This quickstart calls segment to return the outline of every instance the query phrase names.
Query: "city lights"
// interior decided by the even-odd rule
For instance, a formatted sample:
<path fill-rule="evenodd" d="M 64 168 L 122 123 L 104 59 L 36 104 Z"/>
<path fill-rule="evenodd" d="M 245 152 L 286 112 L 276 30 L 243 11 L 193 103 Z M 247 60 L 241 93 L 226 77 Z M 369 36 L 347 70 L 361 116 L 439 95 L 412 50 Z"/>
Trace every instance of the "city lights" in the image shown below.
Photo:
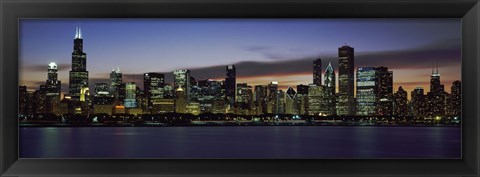
<path fill-rule="evenodd" d="M 267 121 L 272 118 L 276 120 L 283 119 L 309 120 L 322 119 L 335 119 L 343 121 L 351 120 L 358 121 L 368 120 L 373 121 L 381 120 L 397 122 L 419 120 L 426 120 L 433 117 L 435 121 L 444 121 L 443 117 L 450 117 L 456 120 L 461 116 L 461 81 L 456 81 L 452 83 L 451 93 L 447 93 L 440 79 L 438 67 L 433 66 L 430 78 L 430 90 L 426 93 L 422 87 L 418 87 L 411 91 L 411 100 L 407 99 L 408 93 L 401 85 L 394 94 L 393 89 L 393 79 L 395 73 L 385 66 L 358 67 L 355 73 L 354 48 L 346 44 L 338 48 L 338 68 L 334 68 L 330 62 L 323 68 L 321 57 L 312 61 L 312 83 L 305 83 L 298 85 L 290 85 L 286 91 L 282 90 L 278 81 L 261 84 L 237 83 L 237 69 L 242 69 L 232 65 L 225 66 L 225 80 L 203 79 L 197 80 L 188 69 L 173 70 L 173 83 L 166 83 L 166 73 L 147 72 L 143 74 L 143 89 L 139 89 L 137 82 L 125 82 L 119 67 L 111 70 L 109 82 L 95 83 L 95 94 L 90 94 L 86 54 L 83 50 L 83 41 L 81 29 L 77 27 L 74 42 L 68 92 L 61 100 L 61 82 L 58 78 L 58 65 L 54 62 L 48 63 L 48 78 L 45 85 L 41 85 L 39 90 L 33 92 L 27 91 L 26 86 L 19 86 L 20 117 L 33 117 L 44 114 L 59 116 L 78 115 L 86 118 L 92 115 L 104 114 L 110 118 L 119 117 L 123 119 L 156 121 L 159 114 L 169 122 L 188 121 L 190 116 L 199 121 L 214 119 L 226 121 L 231 119 L 238 120 Z M 102 122 L 103 118 L 94 117 L 92 123 Z M 338 82 L 336 82 L 335 70 L 338 70 Z M 213 115 L 200 118 L 208 113 Z M 187 117 L 183 120 L 180 115 Z"/>

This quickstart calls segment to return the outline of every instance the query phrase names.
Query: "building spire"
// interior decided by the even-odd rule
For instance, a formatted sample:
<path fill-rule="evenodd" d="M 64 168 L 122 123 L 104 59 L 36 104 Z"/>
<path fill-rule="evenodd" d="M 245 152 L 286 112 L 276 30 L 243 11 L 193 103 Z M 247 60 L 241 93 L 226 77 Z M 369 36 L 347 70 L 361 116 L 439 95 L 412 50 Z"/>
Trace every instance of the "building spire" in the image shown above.
<path fill-rule="evenodd" d="M 75 35 L 75 39 L 82 39 L 81 28 L 77 26 L 76 29 Z"/>
<path fill-rule="evenodd" d="M 434 74 L 434 64 L 432 62 L 432 74 Z"/>
<path fill-rule="evenodd" d="M 439 74 L 438 69 L 438 61 L 436 64 L 436 74 Z"/>
<path fill-rule="evenodd" d="M 75 39 L 79 38 L 78 37 L 78 25 L 76 28 L 75 35 Z"/>

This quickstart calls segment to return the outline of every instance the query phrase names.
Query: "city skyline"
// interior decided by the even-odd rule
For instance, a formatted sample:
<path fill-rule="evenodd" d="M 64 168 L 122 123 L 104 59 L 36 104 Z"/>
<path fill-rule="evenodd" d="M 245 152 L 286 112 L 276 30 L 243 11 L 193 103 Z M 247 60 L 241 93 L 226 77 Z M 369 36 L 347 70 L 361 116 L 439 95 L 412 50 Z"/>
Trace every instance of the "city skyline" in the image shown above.
<path fill-rule="evenodd" d="M 237 69 L 237 83 L 247 83 L 252 86 L 259 85 L 265 85 L 272 81 L 279 81 L 279 89 L 286 91 L 289 86 L 312 83 L 311 65 L 313 60 L 319 56 L 323 61 L 323 67 L 331 62 L 336 73 L 336 80 L 338 80 L 338 58 L 332 50 L 343 44 L 333 43 L 337 47 L 317 49 L 319 54 L 314 54 L 314 50 L 308 51 L 309 48 L 322 48 L 308 45 L 307 52 L 300 52 L 296 54 L 281 54 L 274 57 L 275 50 L 271 47 L 258 45 L 250 47 L 243 47 L 243 52 L 259 55 L 250 57 L 254 60 L 245 60 L 237 59 L 231 62 L 227 59 L 245 56 L 225 55 L 225 62 L 230 62 L 224 65 L 213 60 L 216 64 L 206 64 L 213 61 L 205 60 L 206 65 L 175 67 L 177 60 L 192 65 L 189 59 L 183 60 L 178 59 L 168 60 L 170 65 L 156 65 L 152 63 L 165 63 L 166 60 L 160 58 L 155 60 L 142 59 L 134 60 L 136 64 L 131 65 L 127 59 L 117 63 L 108 63 L 111 58 L 99 59 L 99 55 L 95 51 L 95 35 L 94 28 L 84 28 L 92 24 L 81 22 L 85 47 L 84 51 L 88 56 L 87 68 L 91 74 L 89 86 L 91 91 L 94 83 L 107 82 L 112 68 L 119 66 L 122 71 L 125 82 L 133 81 L 132 75 L 136 75 L 135 82 L 142 88 L 143 73 L 152 72 L 158 72 L 165 73 L 165 79 L 167 83 L 173 83 L 173 77 L 172 73 L 174 69 L 191 69 L 191 75 L 198 80 L 208 79 L 223 80 L 225 76 L 224 71 L 225 65 L 234 64 Z M 423 27 L 418 27 L 417 31 L 430 31 L 431 36 L 426 36 L 418 42 L 409 42 L 423 47 L 409 48 L 405 45 L 396 44 L 399 49 L 395 50 L 378 44 L 379 50 L 373 50 L 371 42 L 360 43 L 354 38 L 344 41 L 355 48 L 355 71 L 360 67 L 375 66 L 373 67 L 386 66 L 394 72 L 393 82 L 394 86 L 394 93 L 400 85 L 409 93 L 417 86 L 421 86 L 428 92 L 429 79 L 433 63 L 438 63 L 442 81 L 449 93 L 451 84 L 454 80 L 461 80 L 459 71 L 461 62 L 460 55 L 460 25 L 459 20 L 451 19 L 446 21 L 421 19 L 412 21 Z M 20 85 L 27 85 L 29 90 L 38 89 L 38 85 L 45 83 L 46 78 L 45 70 L 47 63 L 39 63 L 51 57 L 34 56 L 41 59 L 32 61 L 30 52 L 26 52 L 30 45 L 35 45 L 35 40 L 45 41 L 42 36 L 29 43 L 27 37 L 36 31 L 25 27 L 39 25 L 50 26 L 34 20 L 22 22 L 21 28 L 20 77 Z M 58 63 L 59 73 L 59 78 L 62 82 L 62 93 L 68 93 L 68 75 L 71 57 L 67 56 L 57 60 L 49 59 Z M 318 21 L 307 20 L 298 22 L 271 20 L 251 20 L 255 22 L 241 21 L 235 25 L 268 24 L 274 26 L 280 24 L 291 24 L 286 27 L 294 28 Z M 440 32 L 431 31 L 442 25 L 451 28 L 449 33 L 444 33 L 441 37 L 433 35 Z M 363 20 L 363 22 L 374 27 L 387 22 L 382 20 Z M 68 30 L 70 35 L 69 42 L 60 45 L 69 47 L 70 55 L 74 27 Z M 203 25 L 193 20 L 180 20 L 180 22 L 172 20 L 165 20 L 171 23 L 192 23 L 196 25 Z M 234 22 L 210 20 L 205 20 L 213 26 L 224 23 L 234 25 Z M 144 70 L 134 72 L 138 65 L 145 66 Z M 398 22 L 401 26 L 410 23 L 405 19 Z M 76 22 L 63 22 L 62 26 L 70 26 Z M 346 20 L 338 20 L 348 24 L 354 22 Z M 201 36 L 201 32 L 197 33 L 193 38 Z M 161 67 L 169 67 L 171 71 L 167 71 Z M 119 36 L 129 38 L 130 34 Z M 327 24 L 335 20 L 326 20 Z M 39 33 L 48 33 L 41 29 Z M 48 48 L 48 46 L 39 46 L 39 48 Z M 53 26 L 61 22 L 53 22 Z M 441 31 L 446 29 L 442 28 L 435 31 Z M 410 28 L 405 31 L 415 31 Z M 289 47 L 301 46 L 302 45 L 293 45 Z M 112 58 L 117 54 L 111 53 Z M 202 61 L 201 56 L 197 61 Z M 59 49 L 59 53 L 65 53 Z M 411 63 L 413 59 L 417 63 Z M 381 60 L 377 58 L 388 58 Z M 414 58 L 408 60 L 404 58 Z M 184 44 L 188 46 L 192 44 Z"/>

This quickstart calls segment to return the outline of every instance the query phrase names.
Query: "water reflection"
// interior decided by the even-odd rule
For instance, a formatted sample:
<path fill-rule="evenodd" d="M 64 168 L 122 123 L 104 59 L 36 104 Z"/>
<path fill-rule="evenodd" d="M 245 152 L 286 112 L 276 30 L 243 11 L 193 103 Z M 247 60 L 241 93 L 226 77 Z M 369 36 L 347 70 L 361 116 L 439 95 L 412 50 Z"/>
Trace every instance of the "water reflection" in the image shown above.
<path fill-rule="evenodd" d="M 73 128 L 20 128 L 20 158 L 26 158 L 460 158 L 461 150 L 461 129 L 444 127 L 351 127 L 275 126 L 266 127 L 95 127 Z"/>

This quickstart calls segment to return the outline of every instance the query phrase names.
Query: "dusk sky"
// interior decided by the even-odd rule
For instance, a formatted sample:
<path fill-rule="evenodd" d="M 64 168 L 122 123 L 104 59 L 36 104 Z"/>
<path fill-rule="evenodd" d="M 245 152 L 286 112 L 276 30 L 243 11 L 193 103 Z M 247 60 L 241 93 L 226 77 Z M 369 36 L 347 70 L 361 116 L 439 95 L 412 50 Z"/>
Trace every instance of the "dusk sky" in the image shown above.
<path fill-rule="evenodd" d="M 422 86 L 428 93 L 432 64 L 438 63 L 442 83 L 449 93 L 452 81 L 461 80 L 461 19 L 47 19 L 21 19 L 20 24 L 20 41 L 19 52 L 20 85 L 27 85 L 29 90 L 37 89 L 47 78 L 47 66 L 49 62 L 56 62 L 59 67 L 59 78 L 62 82 L 62 92 L 68 92 L 68 73 L 70 69 L 76 25 L 81 27 L 84 44 L 84 51 L 87 55 L 87 68 L 89 72 L 90 86 L 97 82 L 107 82 L 112 68 L 119 66 L 124 75 L 123 82 L 132 82 L 134 74 L 136 84 L 143 88 L 143 72 L 159 72 L 166 73 L 166 81 L 173 84 L 172 71 L 176 69 L 191 69 L 191 75 L 198 80 L 212 78 L 218 80 L 225 79 L 225 65 L 235 64 L 237 69 L 237 83 L 245 82 L 251 85 L 265 85 L 272 81 L 278 81 L 281 88 L 285 90 L 289 86 L 312 83 L 312 61 L 319 57 L 323 60 L 323 72 L 330 61 L 338 73 L 338 48 L 345 44 L 355 48 L 355 67 L 386 66 L 393 71 L 394 92 L 402 85 L 408 93 L 418 86 Z"/>

